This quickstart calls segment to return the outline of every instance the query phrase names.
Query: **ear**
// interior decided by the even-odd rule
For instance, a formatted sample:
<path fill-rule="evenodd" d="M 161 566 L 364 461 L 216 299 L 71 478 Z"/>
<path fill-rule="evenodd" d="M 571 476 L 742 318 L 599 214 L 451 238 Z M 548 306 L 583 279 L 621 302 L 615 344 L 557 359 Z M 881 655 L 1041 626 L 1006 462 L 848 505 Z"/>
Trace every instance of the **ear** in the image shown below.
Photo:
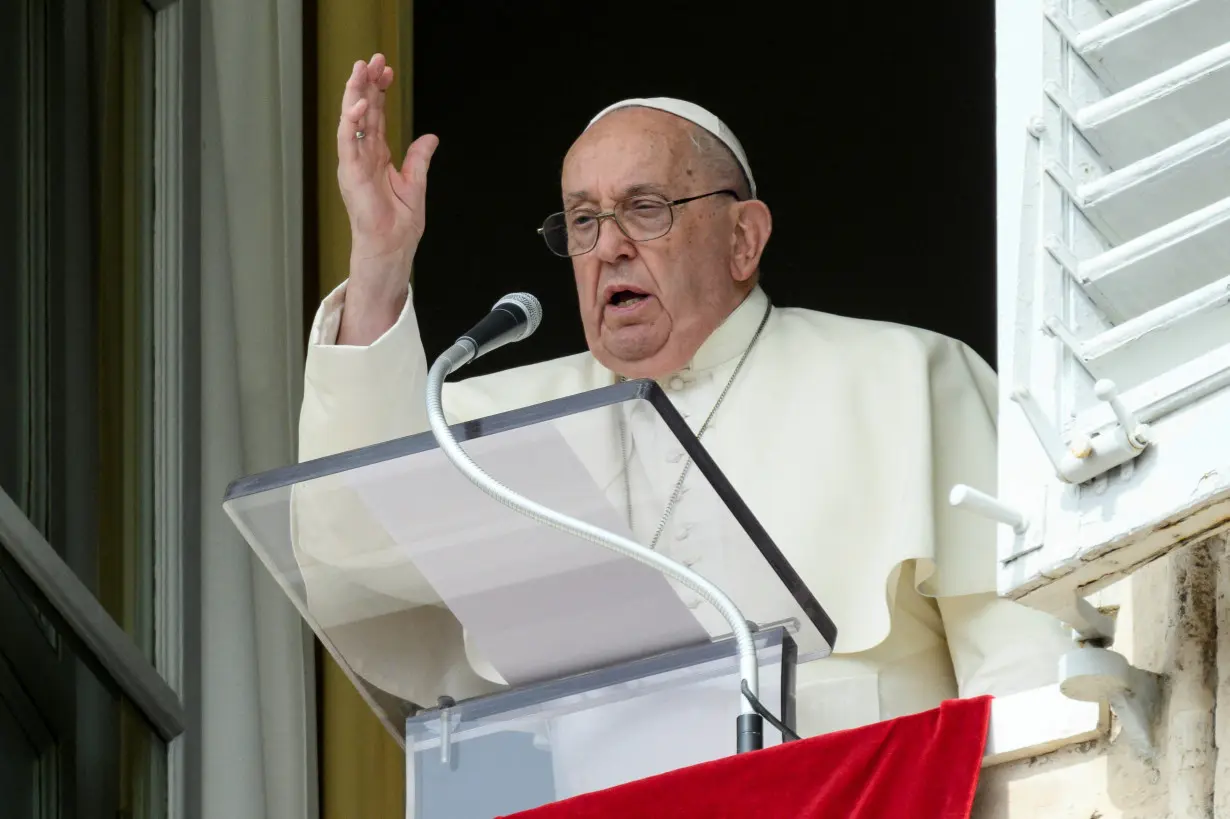
<path fill-rule="evenodd" d="M 734 280 L 741 283 L 749 281 L 758 270 L 761 256 L 772 230 L 772 219 L 768 206 L 760 200 L 750 200 L 738 203 L 731 239 L 732 244 L 731 273 Z"/>

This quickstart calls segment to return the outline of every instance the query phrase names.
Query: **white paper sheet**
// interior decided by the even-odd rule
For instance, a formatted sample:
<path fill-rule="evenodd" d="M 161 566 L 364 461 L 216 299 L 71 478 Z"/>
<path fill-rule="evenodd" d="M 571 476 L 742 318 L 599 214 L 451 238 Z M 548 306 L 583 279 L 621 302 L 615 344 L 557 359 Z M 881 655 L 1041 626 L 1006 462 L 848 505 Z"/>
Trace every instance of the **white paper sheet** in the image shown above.
<path fill-rule="evenodd" d="M 645 565 L 523 517 L 491 499 L 461 476 L 437 449 L 433 451 L 356 470 L 348 481 L 375 519 L 386 528 L 401 558 L 412 563 L 467 630 L 468 640 L 508 683 L 515 685 L 557 677 L 710 639 L 708 634 L 664 577 Z M 536 424 L 463 443 L 465 450 L 490 474 L 536 502 L 627 536 L 627 527 L 595 478 L 618 467 L 606 462 L 602 443 L 579 434 L 586 425 L 566 420 Z"/>

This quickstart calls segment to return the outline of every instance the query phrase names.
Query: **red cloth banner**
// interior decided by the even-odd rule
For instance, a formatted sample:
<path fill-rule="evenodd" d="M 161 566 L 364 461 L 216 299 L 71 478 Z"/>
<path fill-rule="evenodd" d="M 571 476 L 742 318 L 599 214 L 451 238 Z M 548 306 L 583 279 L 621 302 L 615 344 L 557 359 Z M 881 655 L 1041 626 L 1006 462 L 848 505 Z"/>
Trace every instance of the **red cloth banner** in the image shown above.
<path fill-rule="evenodd" d="M 542 806 L 503 819 L 646 819 L 653 816 L 677 819 L 905 819 L 969 819 L 988 730 L 991 697 L 949 701 L 931 711 L 729 757 Z"/>

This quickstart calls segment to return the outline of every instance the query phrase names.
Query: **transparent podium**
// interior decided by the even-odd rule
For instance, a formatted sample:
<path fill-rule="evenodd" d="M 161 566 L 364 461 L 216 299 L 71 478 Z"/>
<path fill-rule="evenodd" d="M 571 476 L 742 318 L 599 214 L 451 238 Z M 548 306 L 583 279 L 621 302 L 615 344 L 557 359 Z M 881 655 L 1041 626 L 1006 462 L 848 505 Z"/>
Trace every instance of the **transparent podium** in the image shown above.
<path fill-rule="evenodd" d="M 407 751 L 407 816 L 487 819 L 734 753 L 740 698 L 738 665 L 728 623 L 693 591 L 632 559 L 536 522 L 492 500 L 456 471 L 427 432 L 240 479 L 228 488 L 224 505 L 233 522 L 382 722 Z M 792 726 L 794 666 L 829 654 L 837 629 L 659 387 L 651 381 L 633 381 L 454 425 L 453 432 L 473 461 L 505 485 L 538 503 L 636 540 L 699 573 L 730 596 L 756 631 L 763 705 Z M 765 745 L 781 742 L 781 734 L 765 725 Z"/>

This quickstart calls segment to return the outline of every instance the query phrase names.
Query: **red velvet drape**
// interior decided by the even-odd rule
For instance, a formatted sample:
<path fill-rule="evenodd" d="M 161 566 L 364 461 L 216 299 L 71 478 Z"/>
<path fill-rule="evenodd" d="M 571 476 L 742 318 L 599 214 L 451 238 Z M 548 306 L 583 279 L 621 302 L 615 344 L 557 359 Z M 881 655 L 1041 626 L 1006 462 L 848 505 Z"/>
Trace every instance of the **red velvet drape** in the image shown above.
<path fill-rule="evenodd" d="M 654 816 L 675 819 L 821 819 L 966 819 L 970 814 L 986 739 L 991 697 L 944 702 L 939 709 L 723 759 L 543 806 L 504 819 L 643 819 Z"/>

